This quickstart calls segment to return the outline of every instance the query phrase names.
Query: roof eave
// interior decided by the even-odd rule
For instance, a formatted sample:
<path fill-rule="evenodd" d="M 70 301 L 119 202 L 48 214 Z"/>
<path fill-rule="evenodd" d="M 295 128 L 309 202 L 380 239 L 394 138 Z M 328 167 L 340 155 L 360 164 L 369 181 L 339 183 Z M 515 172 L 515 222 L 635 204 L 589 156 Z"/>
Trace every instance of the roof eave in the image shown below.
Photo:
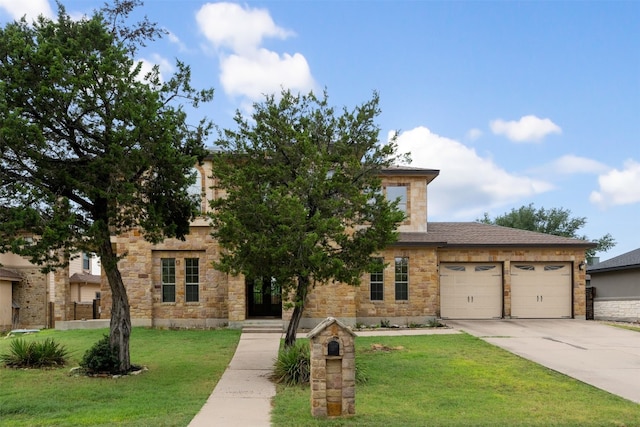
<path fill-rule="evenodd" d="M 607 267 L 598 269 L 598 268 L 592 269 L 590 268 L 586 270 L 590 274 L 596 274 L 606 272 L 618 271 L 625 270 L 640 269 L 640 264 L 632 264 L 630 265 L 621 266 Z"/>

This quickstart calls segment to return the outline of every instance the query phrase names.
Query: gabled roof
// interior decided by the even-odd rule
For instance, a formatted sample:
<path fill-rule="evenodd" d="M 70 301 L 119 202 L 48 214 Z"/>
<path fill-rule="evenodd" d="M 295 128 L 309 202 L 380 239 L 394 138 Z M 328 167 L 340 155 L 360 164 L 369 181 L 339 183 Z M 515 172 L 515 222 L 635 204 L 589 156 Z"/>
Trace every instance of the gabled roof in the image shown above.
<path fill-rule="evenodd" d="M 502 247 L 507 246 L 548 247 L 552 246 L 565 247 L 579 247 L 588 248 L 595 247 L 597 244 L 588 241 L 517 229 L 475 222 L 428 222 L 427 227 L 427 232 L 416 233 L 404 232 L 399 233 L 399 238 L 395 245 L 451 247 Z"/>
<path fill-rule="evenodd" d="M 590 274 L 608 271 L 629 269 L 636 268 L 640 268 L 640 248 L 610 259 L 588 267 L 587 270 Z"/>
<path fill-rule="evenodd" d="M 101 276 L 84 273 L 75 273 L 70 277 L 69 282 L 72 283 L 83 283 L 100 284 L 101 282 Z"/>
<path fill-rule="evenodd" d="M 21 281 L 23 280 L 22 276 L 15 272 L 11 270 L 4 268 L 0 267 L 0 280 L 9 281 Z"/>

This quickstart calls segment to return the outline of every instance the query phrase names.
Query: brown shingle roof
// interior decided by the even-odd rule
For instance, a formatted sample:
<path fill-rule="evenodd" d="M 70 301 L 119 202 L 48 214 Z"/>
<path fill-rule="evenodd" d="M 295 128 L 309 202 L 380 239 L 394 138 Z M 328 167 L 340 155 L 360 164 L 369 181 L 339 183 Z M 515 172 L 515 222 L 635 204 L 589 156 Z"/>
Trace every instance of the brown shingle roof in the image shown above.
<path fill-rule="evenodd" d="M 559 246 L 574 246 L 588 248 L 597 246 L 593 243 L 588 241 L 505 227 L 474 222 L 428 222 L 426 233 L 399 233 L 399 238 L 395 245 L 439 246 L 439 247 L 456 246 L 472 247 L 477 246 Z"/>
<path fill-rule="evenodd" d="M 101 278 L 99 275 L 95 275 L 83 273 L 75 273 L 70 277 L 69 282 L 72 283 L 83 283 L 100 284 L 101 282 Z"/>

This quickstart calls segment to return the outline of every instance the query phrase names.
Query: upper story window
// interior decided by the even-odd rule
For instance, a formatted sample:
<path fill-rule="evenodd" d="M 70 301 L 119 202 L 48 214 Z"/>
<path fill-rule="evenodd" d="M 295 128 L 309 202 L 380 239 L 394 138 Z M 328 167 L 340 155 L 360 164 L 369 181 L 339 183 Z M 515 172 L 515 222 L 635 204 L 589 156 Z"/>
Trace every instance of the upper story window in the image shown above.
<path fill-rule="evenodd" d="M 403 185 L 404 186 L 386 186 L 386 194 L 387 200 L 391 202 L 398 201 L 398 209 L 406 215 L 407 213 L 407 187 Z"/>
<path fill-rule="evenodd" d="M 85 253 L 82 254 L 82 269 L 88 271 L 92 270 L 91 269 L 91 254 L 85 252 Z"/>
<path fill-rule="evenodd" d="M 196 167 L 192 168 L 191 173 L 195 178 L 195 182 L 188 187 L 187 192 L 190 196 L 192 196 L 198 200 L 198 212 L 202 212 L 202 193 L 203 195 L 202 177 L 201 173 Z"/>

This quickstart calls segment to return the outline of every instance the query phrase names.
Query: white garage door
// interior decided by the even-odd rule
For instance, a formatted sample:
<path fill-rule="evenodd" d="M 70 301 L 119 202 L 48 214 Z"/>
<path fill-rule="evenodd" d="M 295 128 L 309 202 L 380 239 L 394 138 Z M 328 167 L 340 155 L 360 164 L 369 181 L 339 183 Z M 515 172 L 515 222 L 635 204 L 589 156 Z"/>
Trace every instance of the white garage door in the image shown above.
<path fill-rule="evenodd" d="M 440 268 L 440 309 L 442 318 L 459 319 L 489 319 L 502 317 L 502 264 L 466 263 L 441 263 Z"/>
<path fill-rule="evenodd" d="M 511 316 L 521 318 L 559 318 L 572 317 L 572 290 L 571 263 L 511 263 Z"/>

